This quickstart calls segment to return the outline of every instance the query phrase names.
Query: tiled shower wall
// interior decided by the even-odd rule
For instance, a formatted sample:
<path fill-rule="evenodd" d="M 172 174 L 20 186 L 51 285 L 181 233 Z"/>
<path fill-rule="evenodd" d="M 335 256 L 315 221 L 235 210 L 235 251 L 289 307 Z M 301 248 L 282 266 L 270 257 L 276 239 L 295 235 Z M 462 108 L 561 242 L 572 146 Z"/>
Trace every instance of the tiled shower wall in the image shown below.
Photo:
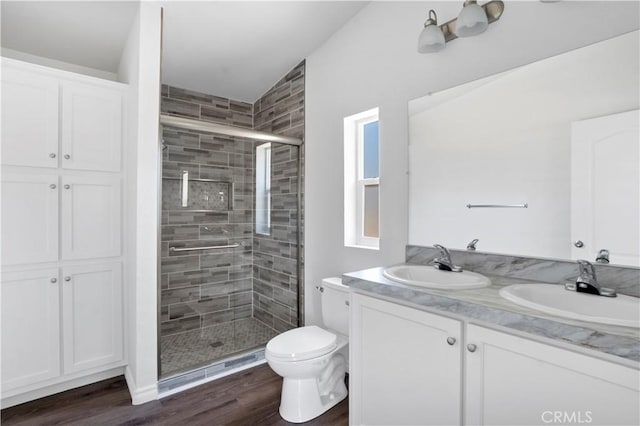
<path fill-rule="evenodd" d="M 186 211 L 175 207 L 176 194 L 163 194 L 162 254 L 161 335 L 167 335 L 252 316 L 280 332 L 297 326 L 297 236 L 296 232 L 297 210 L 297 148 L 272 144 L 272 231 L 270 236 L 255 235 L 253 227 L 255 146 L 262 143 L 246 139 L 165 127 L 163 134 L 166 149 L 163 154 L 163 178 L 178 178 L 187 170 L 191 179 L 211 179 L 233 183 L 233 208 L 223 202 L 212 203 L 207 211 Z M 253 105 L 246 103 L 168 86 L 162 87 L 162 113 L 234 125 L 258 130 L 304 138 L 304 62 L 299 64 Z M 212 250 L 181 255 L 169 252 L 169 247 L 189 247 L 235 243 L 242 243 L 242 249 L 220 251 Z M 216 183 L 215 192 L 223 198 L 230 196 L 230 185 Z M 165 187 L 179 187 L 167 179 Z"/>
<path fill-rule="evenodd" d="M 298 312 L 297 305 L 297 221 L 304 218 L 298 218 L 297 209 L 298 182 L 297 173 L 297 158 L 299 149 L 304 164 L 304 148 L 277 144 L 272 144 L 271 219 L 271 234 L 267 236 L 254 234 L 253 300 L 255 317 L 280 332 L 297 327 Z M 254 126 L 256 130 L 304 139 L 304 91 L 305 63 L 302 62 L 281 79 L 254 104 Z M 304 176 L 303 166 L 300 175 Z M 304 239 L 301 234 L 301 246 Z M 301 319 L 305 315 L 301 311 Z M 301 290 L 305 286 L 301 283 Z"/>
<path fill-rule="evenodd" d="M 162 244 L 161 275 L 161 336 L 200 328 L 252 316 L 252 265 L 253 179 L 253 140 L 165 127 L 163 131 L 163 198 L 161 240 Z M 253 105 L 172 87 L 163 86 L 161 109 L 163 113 L 251 128 L 253 121 Z M 241 248 L 177 253 L 169 252 L 170 247 L 197 247 L 237 243 L 241 243 Z M 180 207 L 180 177 L 184 171 L 190 173 L 189 206 Z M 198 179 L 220 181 L 216 182 L 197 181 Z"/>

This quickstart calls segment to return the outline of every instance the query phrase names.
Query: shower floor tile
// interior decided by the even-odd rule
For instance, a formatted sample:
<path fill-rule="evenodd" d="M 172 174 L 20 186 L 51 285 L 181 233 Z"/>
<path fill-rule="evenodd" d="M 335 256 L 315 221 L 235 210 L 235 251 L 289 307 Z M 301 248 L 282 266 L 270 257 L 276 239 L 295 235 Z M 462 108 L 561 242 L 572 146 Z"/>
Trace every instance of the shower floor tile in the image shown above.
<path fill-rule="evenodd" d="M 177 334 L 161 337 L 161 376 L 165 377 L 178 372 L 195 368 L 232 354 L 264 345 L 272 338 L 279 333 L 253 317 L 235 321 Z"/>

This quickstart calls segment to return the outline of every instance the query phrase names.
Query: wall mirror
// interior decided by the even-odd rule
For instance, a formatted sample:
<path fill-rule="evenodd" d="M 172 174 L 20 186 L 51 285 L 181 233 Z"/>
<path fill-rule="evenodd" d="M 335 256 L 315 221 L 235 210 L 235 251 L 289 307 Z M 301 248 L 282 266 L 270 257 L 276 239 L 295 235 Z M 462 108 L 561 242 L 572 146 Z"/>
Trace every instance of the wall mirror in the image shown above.
<path fill-rule="evenodd" d="M 450 248 L 465 249 L 471 240 L 478 239 L 477 251 L 561 259 L 585 259 L 593 261 L 607 249 L 611 264 L 640 266 L 640 211 L 639 96 L 639 31 L 631 33 L 417 99 L 409 101 L 409 244 L 422 245 L 442 244 Z"/>

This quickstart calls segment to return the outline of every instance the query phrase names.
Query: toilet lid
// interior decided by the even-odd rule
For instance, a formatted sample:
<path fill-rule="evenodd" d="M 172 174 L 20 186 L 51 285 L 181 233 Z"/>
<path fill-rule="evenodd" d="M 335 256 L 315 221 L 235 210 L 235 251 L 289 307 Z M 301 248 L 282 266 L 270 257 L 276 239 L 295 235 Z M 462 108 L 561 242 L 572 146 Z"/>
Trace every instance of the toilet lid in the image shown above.
<path fill-rule="evenodd" d="M 335 334 L 316 326 L 306 326 L 287 331 L 275 337 L 268 342 L 266 348 L 266 352 L 269 356 L 283 360 L 296 361 L 304 360 L 318 357 L 327 353 L 335 348 L 337 338 Z"/>

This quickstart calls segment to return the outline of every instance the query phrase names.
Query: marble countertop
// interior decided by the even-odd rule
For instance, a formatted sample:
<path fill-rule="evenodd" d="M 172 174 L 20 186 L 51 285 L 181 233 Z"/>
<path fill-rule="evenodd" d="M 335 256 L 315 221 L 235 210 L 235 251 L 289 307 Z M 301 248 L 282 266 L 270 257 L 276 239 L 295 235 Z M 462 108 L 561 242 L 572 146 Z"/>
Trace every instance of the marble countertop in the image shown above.
<path fill-rule="evenodd" d="M 545 338 L 614 356 L 612 359 L 636 366 L 640 359 L 640 330 L 628 327 L 599 324 L 553 316 L 518 305 L 499 296 L 499 289 L 510 284 L 542 282 L 483 274 L 491 279 L 492 285 L 484 288 L 468 290 L 445 290 L 425 289 L 401 284 L 383 277 L 383 267 L 369 269 L 350 273 L 343 274 L 343 283 L 359 293 L 371 295 L 397 303 L 483 325 L 512 330 L 522 333 Z"/>

